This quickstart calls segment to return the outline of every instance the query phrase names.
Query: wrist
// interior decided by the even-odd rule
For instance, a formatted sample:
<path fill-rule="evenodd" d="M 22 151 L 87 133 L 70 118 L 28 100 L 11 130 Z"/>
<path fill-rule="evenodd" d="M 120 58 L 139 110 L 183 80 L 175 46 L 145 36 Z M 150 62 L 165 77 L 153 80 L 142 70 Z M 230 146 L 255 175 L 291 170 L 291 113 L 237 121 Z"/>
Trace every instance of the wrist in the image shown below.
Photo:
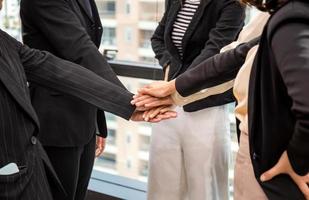
<path fill-rule="evenodd" d="M 170 95 L 176 92 L 176 89 L 175 80 L 175 79 L 168 82 L 168 86 L 167 95 Z"/>

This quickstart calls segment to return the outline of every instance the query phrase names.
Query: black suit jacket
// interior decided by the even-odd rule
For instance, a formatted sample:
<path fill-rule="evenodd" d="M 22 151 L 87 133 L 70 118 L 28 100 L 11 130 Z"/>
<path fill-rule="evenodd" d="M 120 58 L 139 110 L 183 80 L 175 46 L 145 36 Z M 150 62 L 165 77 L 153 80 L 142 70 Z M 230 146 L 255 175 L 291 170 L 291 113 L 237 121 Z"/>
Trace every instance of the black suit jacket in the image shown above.
<path fill-rule="evenodd" d="M 309 172 L 309 97 L 308 91 L 309 63 L 309 5 L 308 1 L 295 0 L 291 1 L 274 13 L 267 24 L 261 37 L 259 48 L 251 73 L 249 89 L 248 105 L 249 137 L 251 158 L 256 176 L 258 181 L 261 174 L 275 165 L 284 151 L 287 150 L 288 156 L 292 166 L 296 173 L 303 176 Z M 269 199 L 282 199 L 286 200 L 293 199 L 305 199 L 294 182 L 284 175 L 280 175 L 269 181 L 261 184 Z"/>
<path fill-rule="evenodd" d="M 31 104 L 29 91 L 27 85 L 27 80 L 44 87 L 74 96 L 86 102 L 90 106 L 106 110 L 127 119 L 132 115 L 134 108 L 130 103 L 133 95 L 123 88 L 101 78 L 97 75 L 75 64 L 60 59 L 46 52 L 42 52 L 28 48 L 6 34 L 0 30 L 0 120 L 0 168 L 12 162 L 16 163 L 20 169 L 19 173 L 6 176 L 0 174 L 0 199 L 39 200 L 52 200 L 45 172 L 55 180 L 51 184 L 56 183 L 60 190 L 59 182 L 51 166 L 47 156 L 36 139 L 40 126 L 38 118 Z"/>
<path fill-rule="evenodd" d="M 181 60 L 177 50 L 172 41 L 171 36 L 172 28 L 178 12 L 181 7 L 181 0 L 168 0 L 166 10 L 163 17 L 155 31 L 155 32 L 151 40 L 152 42 L 152 47 L 161 66 L 170 66 L 169 80 L 175 78 L 187 70 L 195 67 L 200 63 L 210 57 L 211 57 L 220 52 L 220 49 L 233 41 L 237 36 L 243 25 L 244 16 L 244 6 L 243 8 L 237 0 L 203 0 L 193 18 L 183 38 L 183 59 Z M 185 111 L 194 111 L 213 106 L 225 104 L 234 100 L 231 90 L 220 95 L 215 95 L 191 104 L 185 107 Z"/>
<path fill-rule="evenodd" d="M 81 65 L 89 69 L 107 80 L 111 81 L 123 87 L 105 59 L 98 50 L 100 44 L 102 33 L 102 27 L 97 9 L 93 0 L 90 0 L 92 7 L 92 17 L 83 0 L 21 0 L 21 13 L 23 36 L 24 43 L 33 48 L 48 51 L 59 57 Z M 78 146 L 86 144 L 92 137 L 95 132 L 97 118 L 99 131 L 101 136 L 106 137 L 107 133 L 104 113 L 99 111 L 97 116 L 97 109 L 88 105 L 78 99 L 50 90 L 31 84 L 31 96 L 33 105 L 38 114 L 41 125 L 41 132 L 39 137 L 43 145 L 56 146 Z"/>

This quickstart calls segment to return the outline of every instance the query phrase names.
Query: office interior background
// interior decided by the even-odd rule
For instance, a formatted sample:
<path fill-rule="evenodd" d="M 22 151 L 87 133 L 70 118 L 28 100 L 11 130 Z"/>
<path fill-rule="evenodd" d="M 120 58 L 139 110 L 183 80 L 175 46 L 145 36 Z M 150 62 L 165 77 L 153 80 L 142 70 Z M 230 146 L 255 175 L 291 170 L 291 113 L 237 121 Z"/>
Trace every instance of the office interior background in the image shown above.
<path fill-rule="evenodd" d="M 130 199 L 134 200 L 145 199 L 148 170 L 149 147 L 151 138 L 152 130 L 151 124 L 147 123 L 140 123 L 128 122 L 111 114 L 107 114 L 108 126 L 108 132 L 107 145 L 104 154 L 96 159 L 93 173 L 89 189 L 98 193 L 102 193 L 122 199 Z M 159 68 L 158 64 L 154 57 L 154 54 L 151 48 L 150 38 L 163 14 L 165 7 L 165 0 L 96 0 L 97 5 L 102 22 L 104 31 L 101 44 L 100 51 L 115 63 L 125 63 L 134 66 L 141 66 L 153 68 Z M 21 40 L 21 28 L 19 14 L 19 0 L 5 0 L 3 8 L 0 17 L 0 27 L 18 40 Z M 236 138 L 235 119 L 233 113 L 234 105 L 230 104 L 230 119 L 231 137 L 233 141 L 231 150 L 232 158 L 229 172 L 230 176 L 230 193 L 232 198 L 233 189 L 232 185 L 233 181 L 233 168 L 235 156 L 238 146 Z M 148 83 L 153 81 L 148 79 L 121 77 L 120 79 L 128 89 L 134 93 L 139 88 Z M 247 21 L 255 14 L 254 10 L 248 9 L 246 20 Z"/>

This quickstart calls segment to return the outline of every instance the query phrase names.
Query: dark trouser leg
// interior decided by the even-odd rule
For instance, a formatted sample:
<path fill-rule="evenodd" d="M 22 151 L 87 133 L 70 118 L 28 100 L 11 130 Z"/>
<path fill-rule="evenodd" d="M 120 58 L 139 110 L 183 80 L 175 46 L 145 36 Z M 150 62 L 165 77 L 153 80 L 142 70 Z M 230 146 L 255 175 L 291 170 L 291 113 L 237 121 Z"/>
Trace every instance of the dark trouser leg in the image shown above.
<path fill-rule="evenodd" d="M 95 156 L 96 140 L 96 136 L 94 135 L 93 139 L 85 146 L 81 155 L 80 166 L 79 175 L 76 193 L 75 198 L 75 200 L 84 200 L 86 196 L 87 192 L 87 190 L 93 167 Z"/>
<path fill-rule="evenodd" d="M 74 200 L 76 191 L 79 173 L 80 159 L 80 157 L 82 153 L 82 148 L 76 147 L 44 147 L 57 174 L 67 194 L 67 197 L 63 196 L 63 193 L 58 193 L 60 192 L 56 190 L 56 191 L 52 189 L 53 195 L 55 200 Z"/>

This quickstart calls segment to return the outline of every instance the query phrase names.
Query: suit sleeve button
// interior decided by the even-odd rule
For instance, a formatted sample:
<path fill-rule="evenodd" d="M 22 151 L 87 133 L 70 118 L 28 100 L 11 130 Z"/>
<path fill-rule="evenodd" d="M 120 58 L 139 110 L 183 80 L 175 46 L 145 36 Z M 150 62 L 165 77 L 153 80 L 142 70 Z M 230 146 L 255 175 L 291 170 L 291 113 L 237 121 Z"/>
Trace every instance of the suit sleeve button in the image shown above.
<path fill-rule="evenodd" d="M 34 136 L 32 136 L 31 139 L 31 143 L 34 145 L 38 144 L 37 143 L 37 138 Z"/>

